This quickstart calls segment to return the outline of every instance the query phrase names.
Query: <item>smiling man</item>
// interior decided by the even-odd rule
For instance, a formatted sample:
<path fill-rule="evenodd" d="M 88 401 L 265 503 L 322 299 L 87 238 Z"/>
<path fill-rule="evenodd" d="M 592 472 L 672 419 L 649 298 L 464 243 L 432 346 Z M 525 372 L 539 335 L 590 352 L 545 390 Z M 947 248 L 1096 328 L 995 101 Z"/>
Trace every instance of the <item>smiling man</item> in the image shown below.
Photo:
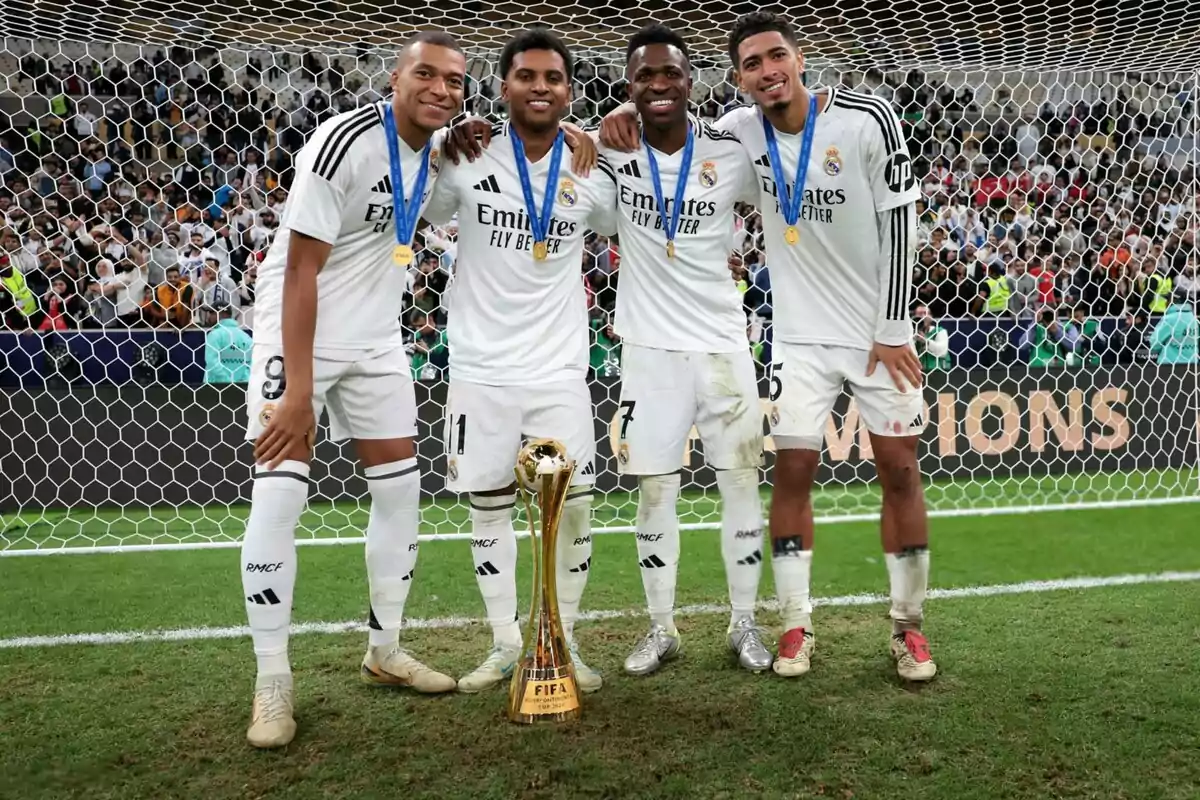
<path fill-rule="evenodd" d="M 445 126 L 462 106 L 466 64 L 455 39 L 442 32 L 419 33 L 402 49 L 391 77 L 392 98 L 332 117 L 316 129 L 297 157 L 295 177 L 279 231 L 259 270 L 251 376 L 248 388 L 248 439 L 254 440 L 255 472 L 241 556 L 242 581 L 258 670 L 248 742 L 259 748 L 281 747 L 294 738 L 293 683 L 287 651 L 296 567 L 295 531 L 307 499 L 312 440 L 317 419 L 328 404 L 332 439 L 353 439 L 372 500 L 365 549 L 371 608 L 368 647 L 360 668 L 363 679 L 373 684 L 407 686 L 426 694 L 453 690 L 456 681 L 427 667 L 399 647 L 399 633 L 417 554 L 420 476 L 415 455 L 416 401 L 399 320 L 415 225 L 436 179 L 436 152 Z"/>
<path fill-rule="evenodd" d="M 929 568 L 927 518 L 917 455 L 918 439 L 925 427 L 920 368 L 913 345 L 909 308 L 915 236 L 915 203 L 920 194 L 899 122 L 890 105 L 880 98 L 839 89 L 811 92 L 803 84 L 804 60 L 791 24 L 777 15 L 759 11 L 740 17 L 730 35 L 729 53 L 740 89 L 756 106 L 734 109 L 715 123 L 717 129 L 734 133 L 753 160 L 760 183 L 760 201 L 774 301 L 774 344 L 769 393 L 771 430 L 777 450 L 770 518 L 774 576 L 785 624 L 773 670 L 786 677 L 808 673 L 814 642 L 809 591 L 814 528 L 811 495 L 827 422 L 844 385 L 849 384 L 871 439 L 883 497 L 881 537 L 890 579 L 893 624 L 890 648 L 902 679 L 929 681 L 937 671 L 921 628 Z M 606 117 L 600 135 L 606 145 L 632 150 L 639 145 L 633 108 L 623 107 Z"/>
<path fill-rule="evenodd" d="M 561 120 L 571 100 L 572 55 L 560 39 L 545 29 L 519 32 L 503 49 L 499 63 L 502 99 L 508 104 L 510 121 L 492 131 L 487 148 L 472 160 L 445 165 L 424 216 L 437 225 L 459 214 L 458 257 L 451 287 L 448 326 L 450 380 L 445 425 L 448 489 L 470 494 L 475 572 L 494 636 L 494 649 L 482 663 L 458 682 L 459 691 L 471 693 L 492 687 L 510 675 L 521 650 L 515 578 L 517 547 L 512 521 L 515 493 L 513 469 L 523 436 L 554 438 L 564 443 L 577 464 L 573 485 L 565 505 L 557 557 L 559 607 L 581 690 L 589 693 L 602 687 L 602 677 L 580 660 L 573 631 L 591 562 L 591 497 L 595 474 L 595 440 L 591 399 L 587 383 L 589 328 L 581 267 L 585 234 L 589 228 L 607 236 L 614 232 L 615 181 L 604 158 L 584 177 L 567 162 Z"/>
<path fill-rule="evenodd" d="M 626 77 L 630 98 L 642 123 L 643 146 L 635 152 L 606 151 L 618 183 L 618 232 L 623 256 L 614 325 L 623 343 L 618 460 L 619 472 L 639 476 L 637 551 L 652 626 L 625 662 L 626 673 L 648 675 L 682 651 L 673 615 L 680 545 L 677 505 L 682 457 L 690 430 L 697 426 L 708 462 L 715 469 L 723 506 L 722 547 L 732 609 L 727 642 L 743 668 L 758 672 L 770 668 L 771 656 L 753 619 L 762 562 L 762 514 L 757 484 L 763 439 L 755 372 L 749 348 L 741 297 L 728 272 L 728 257 L 735 230 L 737 202 L 758 203 L 758 184 L 753 165 L 735 135 L 720 132 L 689 114 L 692 73 L 687 45 L 678 34 L 663 25 L 652 25 L 635 34 L 627 45 Z"/>

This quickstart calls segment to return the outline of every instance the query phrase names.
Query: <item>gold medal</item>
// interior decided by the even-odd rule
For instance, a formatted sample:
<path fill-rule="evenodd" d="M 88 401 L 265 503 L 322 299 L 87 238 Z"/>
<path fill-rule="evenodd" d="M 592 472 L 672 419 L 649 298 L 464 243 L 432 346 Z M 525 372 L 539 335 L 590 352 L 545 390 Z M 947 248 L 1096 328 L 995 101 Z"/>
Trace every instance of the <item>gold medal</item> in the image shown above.
<path fill-rule="evenodd" d="M 666 246 L 666 254 L 669 259 L 673 259 L 675 256 L 675 245 L 672 240 L 668 240 Z"/>
<path fill-rule="evenodd" d="M 397 244 L 393 251 L 393 261 L 398 266 L 407 266 L 411 264 L 414 256 L 414 252 L 411 246 L 402 244 Z"/>
<path fill-rule="evenodd" d="M 544 241 L 538 241 L 534 243 L 533 250 L 533 255 L 536 261 L 545 261 L 548 253 L 547 243 Z"/>
<path fill-rule="evenodd" d="M 792 246 L 796 245 L 799 240 L 799 232 L 796 226 L 788 226 L 785 231 L 784 238 L 787 244 Z"/>

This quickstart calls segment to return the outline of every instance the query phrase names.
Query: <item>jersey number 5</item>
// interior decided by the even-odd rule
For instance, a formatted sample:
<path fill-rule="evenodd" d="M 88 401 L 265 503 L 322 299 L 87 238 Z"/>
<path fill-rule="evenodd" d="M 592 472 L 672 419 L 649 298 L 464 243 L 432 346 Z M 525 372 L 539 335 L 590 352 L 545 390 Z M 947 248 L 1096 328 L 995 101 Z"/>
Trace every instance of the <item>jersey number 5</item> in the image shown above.
<path fill-rule="evenodd" d="M 782 390 L 782 381 L 780 375 L 783 366 L 782 361 L 778 363 L 770 363 L 767 368 L 767 375 L 769 383 L 769 399 L 772 403 L 780 397 Z"/>
<path fill-rule="evenodd" d="M 264 369 L 265 377 L 262 387 L 262 396 L 268 400 L 276 400 L 282 396 L 286 388 L 286 381 L 283 357 L 277 355 L 271 357 L 267 362 Z"/>

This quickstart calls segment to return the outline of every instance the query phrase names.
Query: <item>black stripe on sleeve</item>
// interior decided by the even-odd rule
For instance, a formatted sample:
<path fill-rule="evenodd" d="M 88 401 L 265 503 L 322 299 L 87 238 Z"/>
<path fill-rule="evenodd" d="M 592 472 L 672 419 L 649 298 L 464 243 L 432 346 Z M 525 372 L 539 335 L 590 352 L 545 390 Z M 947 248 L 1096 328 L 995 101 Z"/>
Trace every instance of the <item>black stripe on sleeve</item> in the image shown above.
<path fill-rule="evenodd" d="M 614 182 L 614 184 L 618 183 L 615 172 L 610 163 L 603 155 L 598 157 L 596 167 Z"/>
<path fill-rule="evenodd" d="M 903 148 L 903 141 L 896 116 L 890 105 L 881 98 L 857 93 L 839 92 L 833 104 L 837 107 L 858 111 L 869 114 L 879 126 L 884 137 L 886 154 L 889 156 Z"/>
<path fill-rule="evenodd" d="M 322 146 L 314 163 L 313 173 L 327 180 L 331 180 L 350 145 L 361 133 L 379 124 L 379 116 L 372 105 L 350 115 L 343 121 L 339 121 Z"/>
<path fill-rule="evenodd" d="M 892 210 L 890 222 L 890 244 L 888 288 L 888 301 L 886 311 L 886 320 L 893 321 L 904 319 L 911 280 L 910 274 L 911 266 L 908 262 L 910 227 L 910 215 L 913 211 L 913 205 L 907 203 Z"/>

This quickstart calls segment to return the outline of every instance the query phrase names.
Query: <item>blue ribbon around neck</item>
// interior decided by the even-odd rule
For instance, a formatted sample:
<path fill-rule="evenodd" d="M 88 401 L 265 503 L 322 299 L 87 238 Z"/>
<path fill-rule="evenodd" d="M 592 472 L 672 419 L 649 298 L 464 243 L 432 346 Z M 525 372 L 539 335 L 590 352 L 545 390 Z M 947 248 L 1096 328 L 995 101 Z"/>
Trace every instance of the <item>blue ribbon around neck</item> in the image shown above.
<path fill-rule="evenodd" d="M 535 242 L 545 242 L 547 238 L 547 229 L 552 217 L 556 194 L 565 135 L 560 128 L 550 152 L 549 167 L 540 217 L 537 212 L 524 145 L 516 129 L 510 123 L 509 133 L 523 193 L 526 211 L 530 221 L 531 232 Z"/>
<path fill-rule="evenodd" d="M 420 168 L 409 201 L 405 200 L 403 177 L 396 124 L 392 106 L 388 101 L 384 113 L 385 133 L 388 143 L 391 181 L 392 185 L 394 227 L 397 244 L 411 246 L 420 214 L 421 201 L 428 179 L 431 141 L 427 141 L 422 151 Z"/>
<path fill-rule="evenodd" d="M 787 226 L 795 226 L 799 217 L 803 201 L 803 194 L 817 121 L 818 101 L 815 94 L 810 93 L 809 107 L 804 129 L 801 149 L 795 173 L 795 182 L 790 191 L 785 179 L 774 128 L 763 114 L 762 122 L 781 211 Z"/>
<path fill-rule="evenodd" d="M 682 155 L 672 206 L 668 211 L 665 206 L 660 172 L 653 149 L 646 140 L 644 131 L 642 137 L 646 152 L 659 213 L 665 229 L 668 242 L 673 242 L 677 233 L 687 182 L 689 177 L 694 147 L 694 134 L 689 120 L 687 136 Z"/>

